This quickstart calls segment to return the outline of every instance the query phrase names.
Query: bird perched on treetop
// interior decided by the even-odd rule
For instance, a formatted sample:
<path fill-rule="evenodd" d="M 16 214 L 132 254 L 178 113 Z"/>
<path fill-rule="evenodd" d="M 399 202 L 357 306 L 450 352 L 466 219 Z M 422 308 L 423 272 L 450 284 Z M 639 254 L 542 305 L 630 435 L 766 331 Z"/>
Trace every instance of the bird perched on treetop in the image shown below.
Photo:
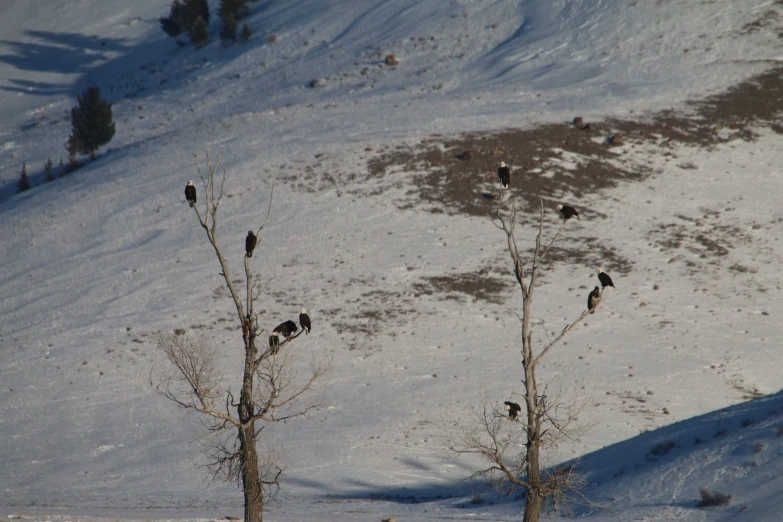
<path fill-rule="evenodd" d="M 610 276 L 604 272 L 602 268 L 597 268 L 599 281 L 600 281 L 602 285 L 602 289 L 608 286 L 609 287 L 615 288 L 612 280 Z"/>
<path fill-rule="evenodd" d="M 579 220 L 581 219 L 577 211 L 573 207 L 566 205 L 558 204 L 556 208 L 562 215 L 565 221 L 569 220 L 570 218 L 575 217 Z"/>
<path fill-rule="evenodd" d="M 245 244 L 246 248 L 246 253 L 247 257 L 252 257 L 253 250 L 256 246 L 257 242 L 257 237 L 252 230 L 249 230 L 247 235 Z"/>
<path fill-rule="evenodd" d="M 501 161 L 498 170 L 498 174 L 501 184 L 504 189 L 508 189 L 510 182 L 510 171 L 509 167 L 504 163 L 506 162 Z"/>
<path fill-rule="evenodd" d="M 509 419 L 516 419 L 521 409 L 520 405 L 516 403 L 508 401 L 503 402 L 505 405 L 504 410 L 508 415 Z"/>
<path fill-rule="evenodd" d="M 191 209 L 195 204 L 197 202 L 197 198 L 196 187 L 193 185 L 192 180 L 189 180 L 186 186 L 185 191 L 185 195 Z"/>
<path fill-rule="evenodd" d="M 600 302 L 600 291 L 598 286 L 595 286 L 594 290 L 589 293 L 588 298 L 588 309 L 591 314 L 595 311 Z"/>
<path fill-rule="evenodd" d="M 276 354 L 279 352 L 280 344 L 280 339 L 278 334 L 274 333 L 273 334 L 269 336 L 269 344 L 270 350 L 272 354 Z"/>
<path fill-rule="evenodd" d="M 305 308 L 302 308 L 300 312 L 299 318 L 300 326 L 304 330 L 306 334 L 309 334 L 311 329 L 311 320 Z"/>
<path fill-rule="evenodd" d="M 297 325 L 291 320 L 287 320 L 276 327 L 273 331 L 273 333 L 279 334 L 289 339 L 298 329 Z"/>

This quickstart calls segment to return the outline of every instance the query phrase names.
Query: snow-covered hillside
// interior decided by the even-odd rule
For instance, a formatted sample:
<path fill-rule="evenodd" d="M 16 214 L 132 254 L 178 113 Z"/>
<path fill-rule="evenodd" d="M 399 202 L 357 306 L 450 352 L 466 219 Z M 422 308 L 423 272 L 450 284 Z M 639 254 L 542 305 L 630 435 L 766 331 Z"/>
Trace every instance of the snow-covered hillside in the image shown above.
<path fill-rule="evenodd" d="M 215 258 L 181 192 L 210 156 L 229 174 L 219 229 L 230 265 L 239 276 L 246 230 L 261 223 L 275 182 L 273 210 L 252 263 L 267 287 L 258 307 L 268 328 L 308 307 L 314 332 L 296 349 L 331 362 L 333 371 L 318 390 L 326 406 L 312 419 L 270 429 L 270 444 L 286 448 L 284 492 L 268 512 L 272 520 L 462 519 L 507 520 L 519 514 L 521 502 L 496 496 L 485 484 L 459 484 L 478 463 L 448 458 L 443 440 L 459 431 L 484 396 L 501 401 L 519 389 L 519 304 L 503 239 L 483 213 L 500 159 L 512 164 L 514 201 L 570 201 L 584 218 L 567 226 L 558 262 L 548 268 L 534 313 L 545 322 L 536 335 L 558 330 L 582 311 L 598 262 L 614 274 L 617 290 L 543 362 L 540 378 L 554 388 L 590 396 L 589 434 L 560 448 L 552 463 L 581 456 L 584 474 L 599 484 L 587 494 L 626 520 L 778 520 L 780 396 L 781 333 L 779 210 L 781 179 L 780 127 L 770 124 L 780 92 L 768 87 L 732 98 L 747 113 L 762 104 L 768 118 L 717 127 L 703 115 L 710 142 L 671 138 L 674 114 L 696 110 L 686 102 L 716 95 L 775 67 L 783 49 L 783 5 L 769 1 L 588 1 L 290 0 L 253 2 L 250 41 L 223 48 L 216 39 L 200 50 L 179 46 L 159 29 L 158 17 L 168 14 L 168 1 L 28 0 L 0 6 L 0 293 L 0 513 L 123 518 L 212 518 L 241 514 L 241 493 L 233 486 L 205 480 L 198 421 L 151 392 L 149 370 L 161 361 L 150 334 L 180 328 L 207 335 L 225 354 L 220 370 L 235 382 L 241 368 L 240 334 Z M 64 155 L 74 97 L 88 85 L 97 85 L 113 105 L 117 133 L 110 144 L 74 174 L 43 184 L 43 164 Z M 700 486 L 733 494 L 731 506 L 706 511 L 695 508 Z M 589 136 L 566 125 L 576 114 L 598 124 Z M 37 188 L 15 196 L 22 161 Z M 604 139 L 619 127 L 629 136 L 626 145 L 608 148 Z M 676 444 L 668 454 L 649 459 L 650 448 L 670 440 Z M 473 149 L 472 164 L 454 159 L 461 146 Z M 550 211 L 544 233 L 553 234 L 560 222 Z M 502 131 L 525 129 L 516 146 Z M 534 230 L 524 225 L 519 238 L 530 246 Z M 642 131 L 629 122 L 636 117 L 652 123 Z M 389 53 L 401 60 L 392 68 L 383 62 Z M 595 511 L 595 520 L 614 519 L 610 512 Z M 445 184 L 460 175 L 459 191 Z M 608 180 L 609 167 L 625 173 Z"/>

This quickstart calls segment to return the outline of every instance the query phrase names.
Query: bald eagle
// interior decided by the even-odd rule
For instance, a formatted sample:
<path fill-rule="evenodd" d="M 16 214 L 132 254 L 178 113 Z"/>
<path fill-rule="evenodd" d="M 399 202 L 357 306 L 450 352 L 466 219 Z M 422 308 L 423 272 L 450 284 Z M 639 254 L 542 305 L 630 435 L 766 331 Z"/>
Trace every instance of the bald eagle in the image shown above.
<path fill-rule="evenodd" d="M 270 350 L 273 354 L 277 354 L 279 350 L 280 346 L 280 338 L 278 334 L 274 333 L 273 334 L 269 336 L 269 346 Z"/>
<path fill-rule="evenodd" d="M 520 405 L 516 403 L 508 401 L 503 402 L 505 405 L 504 410 L 508 415 L 509 419 L 517 419 L 518 414 L 521 410 Z"/>
<path fill-rule="evenodd" d="M 197 198 L 196 187 L 193 185 L 192 180 L 189 180 L 186 186 L 185 191 L 185 195 L 190 207 L 194 207 L 195 203 L 197 202 Z"/>
<path fill-rule="evenodd" d="M 579 221 L 581 219 L 577 211 L 573 207 L 566 205 L 558 204 L 556 208 L 562 215 L 564 219 L 564 222 L 568 220 L 573 217 L 576 217 Z"/>
<path fill-rule="evenodd" d="M 501 184 L 504 189 L 508 189 L 510 182 L 510 170 L 508 166 L 506 166 L 505 162 L 501 161 L 498 170 L 498 174 Z"/>
<path fill-rule="evenodd" d="M 309 335 L 311 328 L 311 320 L 305 308 L 302 308 L 300 312 L 299 319 L 300 325 L 303 330 Z"/>
<path fill-rule="evenodd" d="M 273 333 L 279 334 L 287 338 L 289 338 L 296 332 L 298 328 L 296 324 L 291 320 L 287 320 L 276 327 L 273 331 Z"/>
<path fill-rule="evenodd" d="M 249 230 L 247 235 L 245 244 L 247 257 L 252 257 L 253 250 L 256 246 L 257 242 L 257 237 L 252 230 Z"/>
<path fill-rule="evenodd" d="M 614 288 L 615 288 L 614 284 L 610 276 L 604 272 L 602 268 L 598 267 L 597 270 L 598 274 L 598 278 L 602 286 L 602 289 L 608 286 Z"/>
<path fill-rule="evenodd" d="M 592 315 L 600 302 L 600 291 L 598 286 L 595 286 L 592 292 L 588 295 L 588 309 Z"/>

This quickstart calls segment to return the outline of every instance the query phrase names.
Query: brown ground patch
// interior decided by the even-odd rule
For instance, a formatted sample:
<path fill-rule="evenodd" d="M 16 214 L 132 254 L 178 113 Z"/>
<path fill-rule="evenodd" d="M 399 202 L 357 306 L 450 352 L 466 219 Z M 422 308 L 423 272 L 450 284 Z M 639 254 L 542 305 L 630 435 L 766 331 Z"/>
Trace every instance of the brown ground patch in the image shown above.
<path fill-rule="evenodd" d="M 339 187 L 339 196 L 364 197 L 395 191 L 397 208 L 449 214 L 463 214 L 486 218 L 498 205 L 493 193 L 498 190 L 497 167 L 504 160 L 512 169 L 511 186 L 503 206 L 515 204 L 519 224 L 537 223 L 539 200 L 552 207 L 560 200 L 576 206 L 585 221 L 594 223 L 607 217 L 581 203 L 623 183 L 642 181 L 655 174 L 650 167 L 635 162 L 608 141 L 619 132 L 626 148 L 658 146 L 661 155 L 677 160 L 678 149 L 682 146 L 709 148 L 734 139 L 753 141 L 757 138 L 754 128 L 767 127 L 783 135 L 783 126 L 777 121 L 783 109 L 783 68 L 777 67 L 716 95 L 688 103 L 678 112 L 670 110 L 640 116 L 636 119 L 612 119 L 591 123 L 589 130 L 582 130 L 569 123 L 552 123 L 528 130 L 511 129 L 489 133 L 467 133 L 455 136 L 432 135 L 414 147 L 364 149 L 368 156 L 366 172 L 339 173 L 321 158 L 306 170 L 323 186 Z M 691 255 L 685 262 L 691 273 L 723 261 L 733 247 L 752 239 L 736 226 L 720 223 L 720 215 L 694 218 L 681 216 L 648 231 L 648 237 L 678 260 L 677 250 L 686 249 Z M 451 300 L 465 296 L 500 304 L 507 283 L 484 274 L 460 273 L 420 279 L 411 289 L 418 293 L 438 293 Z M 575 238 L 563 236 L 551 250 L 547 260 L 549 265 L 565 261 L 590 267 L 601 265 L 610 272 L 625 273 L 632 271 L 633 262 L 620 256 L 599 237 Z M 367 319 L 382 319 L 353 317 L 343 330 L 359 330 Z M 699 169 L 683 159 L 673 164 L 683 169 Z M 775 20 L 770 13 L 759 18 L 760 27 Z M 730 268 L 738 274 L 751 270 L 737 263 Z M 566 224 L 566 232 L 579 222 Z M 756 24 L 743 29 L 752 32 Z"/>
<path fill-rule="evenodd" d="M 413 284 L 413 290 L 418 294 L 423 294 L 427 295 L 440 293 L 447 294 L 446 299 L 463 300 L 465 296 L 470 296 L 474 299 L 499 304 L 503 303 L 502 293 L 510 288 L 510 281 L 491 277 L 488 268 L 475 273 L 467 273 L 451 274 L 440 276 L 425 277 L 419 282 Z"/>

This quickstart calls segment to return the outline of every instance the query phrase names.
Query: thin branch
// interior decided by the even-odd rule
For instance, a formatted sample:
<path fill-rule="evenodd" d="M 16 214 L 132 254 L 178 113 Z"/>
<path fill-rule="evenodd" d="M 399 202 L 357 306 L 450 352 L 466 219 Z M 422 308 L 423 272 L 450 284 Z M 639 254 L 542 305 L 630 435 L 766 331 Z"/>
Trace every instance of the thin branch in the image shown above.
<path fill-rule="evenodd" d="M 579 323 L 586 318 L 586 316 L 590 313 L 590 309 L 583 311 L 581 315 L 572 323 L 564 328 L 562 332 L 552 341 L 546 346 L 538 356 L 534 358 L 533 362 L 533 366 L 537 365 L 540 360 L 549 350 L 552 347 L 556 344 L 569 332 Z"/>

